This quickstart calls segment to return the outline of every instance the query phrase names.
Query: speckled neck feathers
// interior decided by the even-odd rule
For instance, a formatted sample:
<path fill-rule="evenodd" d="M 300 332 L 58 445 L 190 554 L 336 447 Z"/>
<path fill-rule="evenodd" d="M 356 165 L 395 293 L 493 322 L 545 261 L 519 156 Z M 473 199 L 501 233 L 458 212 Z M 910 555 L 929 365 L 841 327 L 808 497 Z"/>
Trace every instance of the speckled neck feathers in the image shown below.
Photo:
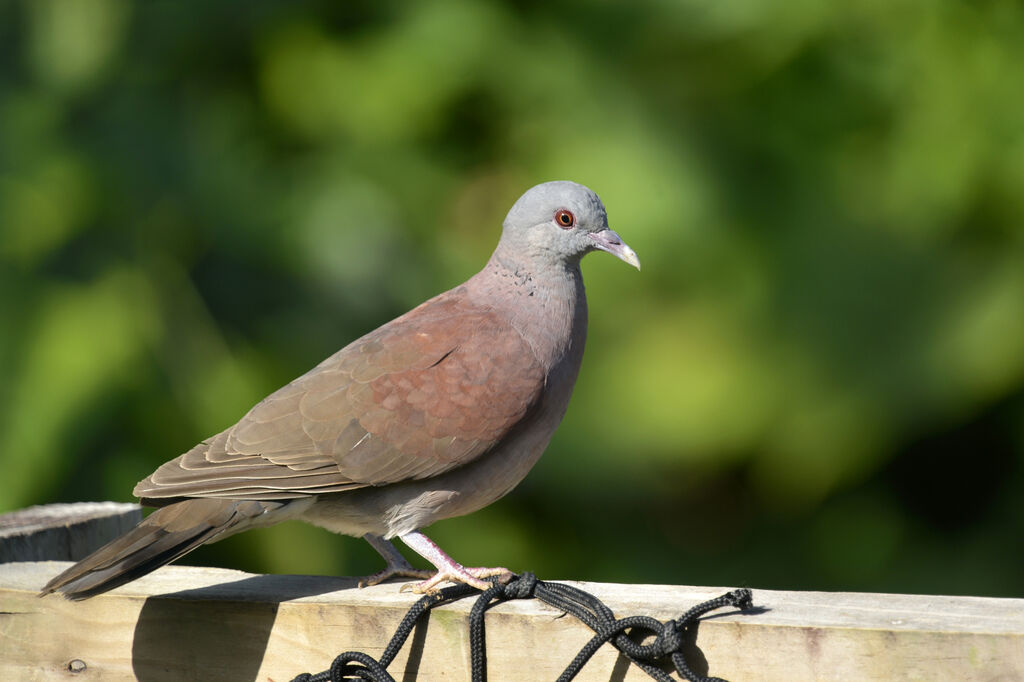
<path fill-rule="evenodd" d="M 579 363 L 585 342 L 587 323 L 587 305 L 583 281 L 578 262 L 551 264 L 538 268 L 524 259 L 506 253 L 499 247 L 484 268 L 464 285 L 467 298 L 475 303 L 492 309 L 509 322 L 532 348 L 539 362 L 549 371 L 567 361 Z"/>

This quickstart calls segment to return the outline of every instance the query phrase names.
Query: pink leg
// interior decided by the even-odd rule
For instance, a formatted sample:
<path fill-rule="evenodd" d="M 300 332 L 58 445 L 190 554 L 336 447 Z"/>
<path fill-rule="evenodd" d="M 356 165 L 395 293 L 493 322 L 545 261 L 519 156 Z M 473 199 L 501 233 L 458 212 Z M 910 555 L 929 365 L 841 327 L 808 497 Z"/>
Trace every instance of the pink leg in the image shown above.
<path fill-rule="evenodd" d="M 461 582 L 483 590 L 489 589 L 493 584 L 483 579 L 494 576 L 512 577 L 512 572 L 505 568 L 467 568 L 456 562 L 431 540 L 417 530 L 399 536 L 403 542 L 435 566 L 438 570 L 437 574 L 429 579 L 411 586 L 413 592 L 430 594 L 438 591 L 440 582 Z"/>
<path fill-rule="evenodd" d="M 386 560 L 386 566 L 383 570 L 359 580 L 358 587 L 372 586 L 394 577 L 408 577 L 422 579 L 428 578 L 433 575 L 434 571 L 414 569 L 391 542 L 378 535 L 366 534 L 363 538 Z"/>

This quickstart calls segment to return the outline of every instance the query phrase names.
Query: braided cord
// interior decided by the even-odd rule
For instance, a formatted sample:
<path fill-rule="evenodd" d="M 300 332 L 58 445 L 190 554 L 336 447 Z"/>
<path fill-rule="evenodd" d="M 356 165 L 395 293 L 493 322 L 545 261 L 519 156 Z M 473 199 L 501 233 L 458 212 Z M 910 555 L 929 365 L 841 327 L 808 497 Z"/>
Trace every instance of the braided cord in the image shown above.
<path fill-rule="evenodd" d="M 423 597 L 409 609 L 379 660 L 361 652 L 345 652 L 336 657 L 328 670 L 316 674 L 302 673 L 291 682 L 338 682 L 356 679 L 378 682 L 396 682 L 386 669 L 401 649 L 423 614 L 436 606 L 478 594 L 469 618 L 472 682 L 486 682 L 486 648 L 484 618 L 487 610 L 500 603 L 514 599 L 535 598 L 574 616 L 596 632 L 558 678 L 558 682 L 568 682 L 576 677 L 590 659 L 604 643 L 609 643 L 658 682 L 672 682 L 673 678 L 666 668 L 675 670 L 681 678 L 693 682 L 726 682 L 720 678 L 699 675 L 688 666 L 682 650 L 687 640 L 694 640 L 700 617 L 711 611 L 726 607 L 734 607 L 744 611 L 752 608 L 752 595 L 750 589 L 739 589 L 692 607 L 678 619 L 665 622 L 643 615 L 616 619 L 611 609 L 593 595 L 569 585 L 540 581 L 531 572 L 525 572 L 504 584 L 498 582 L 482 593 L 467 585 L 460 584 Z M 639 644 L 634 637 L 655 636 L 650 644 Z"/>

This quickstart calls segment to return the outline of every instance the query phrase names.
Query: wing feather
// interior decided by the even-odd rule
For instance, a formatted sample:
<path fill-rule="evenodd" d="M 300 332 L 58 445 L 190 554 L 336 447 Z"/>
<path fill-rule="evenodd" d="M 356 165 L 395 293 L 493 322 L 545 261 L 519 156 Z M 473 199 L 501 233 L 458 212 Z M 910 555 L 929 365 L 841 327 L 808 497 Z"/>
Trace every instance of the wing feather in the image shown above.
<path fill-rule="evenodd" d="M 545 372 L 527 344 L 513 328 L 493 310 L 470 306 L 450 294 L 442 295 L 356 341 L 256 405 L 240 422 L 164 465 L 137 486 L 134 494 L 147 499 L 189 496 L 246 499 L 285 499 L 434 476 L 469 462 L 492 448 L 539 403 L 544 389 Z"/>

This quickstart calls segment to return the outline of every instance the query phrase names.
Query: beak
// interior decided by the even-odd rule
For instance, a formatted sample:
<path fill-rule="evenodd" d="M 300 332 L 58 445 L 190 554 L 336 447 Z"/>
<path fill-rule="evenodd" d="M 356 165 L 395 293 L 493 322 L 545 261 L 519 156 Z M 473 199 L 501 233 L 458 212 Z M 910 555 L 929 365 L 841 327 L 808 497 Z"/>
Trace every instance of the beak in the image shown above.
<path fill-rule="evenodd" d="M 609 253 L 640 270 L 641 266 L 638 258 L 635 252 L 626 244 L 621 239 L 617 233 L 609 229 L 587 234 L 594 242 L 598 249 Z"/>

